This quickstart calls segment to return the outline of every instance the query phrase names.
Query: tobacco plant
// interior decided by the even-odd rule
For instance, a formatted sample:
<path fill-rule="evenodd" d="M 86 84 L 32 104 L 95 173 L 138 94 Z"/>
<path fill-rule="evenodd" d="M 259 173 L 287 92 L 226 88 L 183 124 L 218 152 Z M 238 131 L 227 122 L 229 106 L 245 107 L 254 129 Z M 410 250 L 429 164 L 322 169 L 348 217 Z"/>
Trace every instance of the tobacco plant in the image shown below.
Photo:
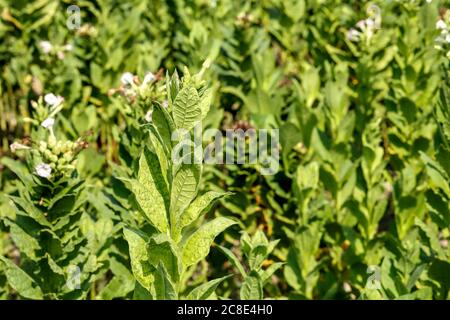
<path fill-rule="evenodd" d="M 242 254 L 241 260 L 228 248 L 221 246 L 219 248 L 225 255 L 229 261 L 238 272 L 243 279 L 239 294 L 240 299 L 245 300 L 259 300 L 264 298 L 263 289 L 265 284 L 270 280 L 272 276 L 283 264 L 279 262 L 275 263 L 272 261 L 269 262 L 268 257 L 274 249 L 279 241 L 269 241 L 264 233 L 259 229 L 251 238 L 248 233 L 243 233 L 240 239 Z M 244 266 L 240 261 L 249 261 Z"/>
<path fill-rule="evenodd" d="M 0 257 L 0 298 L 26 298 L 18 283 L 11 275 L 17 266 L 31 277 L 44 298 L 78 297 L 96 299 L 165 297 L 159 284 L 166 279 L 174 289 L 170 297 L 193 297 L 208 279 L 216 279 L 200 297 L 238 297 L 240 288 L 254 283 L 254 297 L 261 297 L 260 285 L 253 271 L 284 263 L 265 283 L 264 298 L 320 299 L 449 299 L 449 247 L 449 77 L 450 12 L 447 1 L 273 0 L 262 1 L 230 0 L 210 1 L 198 0 L 112 1 L 79 1 L 81 26 L 68 29 L 68 3 L 54 0 L 28 1 L 0 0 Z M 181 143 L 187 151 L 194 132 L 191 123 L 201 119 L 202 129 L 279 129 L 280 169 L 275 175 L 262 175 L 256 166 L 247 164 L 176 164 L 171 153 Z M 281 239 L 265 259 L 261 268 L 249 265 L 252 250 L 244 251 L 245 237 L 231 227 L 214 239 L 218 246 L 231 249 L 243 267 L 243 274 L 219 250 L 212 250 L 210 257 L 187 267 L 183 260 L 183 249 L 189 236 L 214 217 L 232 217 L 249 236 L 264 232 L 268 239 Z M 56 163 L 47 137 L 52 133 L 40 125 L 50 114 L 36 116 L 31 101 L 51 91 L 63 95 L 68 106 L 59 111 L 55 134 L 61 142 L 72 141 L 79 152 L 78 136 L 89 142 L 90 147 L 76 154 L 77 163 Z M 93 253 L 101 267 L 89 281 L 83 282 L 79 291 L 66 291 L 62 278 L 69 280 L 68 261 L 56 259 L 48 240 L 56 237 L 90 244 L 80 251 Z M 52 212 L 51 199 L 58 196 L 59 180 L 68 187 L 82 180 L 73 190 L 78 206 L 66 214 L 74 218 L 64 229 L 43 225 L 40 234 L 28 224 L 30 212 Z M 66 275 L 57 274 L 50 290 L 35 278 L 43 273 L 28 266 L 50 261 L 41 255 L 48 251 Z M 193 176 L 195 190 L 178 209 L 171 205 L 179 171 Z M 192 224 L 177 229 L 178 220 L 204 195 L 217 196 L 217 206 L 205 209 Z M 172 133 L 183 126 L 173 101 L 181 98 L 180 92 L 193 94 L 186 132 Z M 146 247 L 168 247 L 164 255 L 178 262 L 178 275 L 167 260 L 156 264 Z M 202 75 L 181 79 L 165 74 L 183 66 Z M 158 202 L 162 209 L 156 212 L 166 219 L 167 230 L 150 214 Z M 41 174 L 67 172 L 71 176 L 47 179 L 36 175 L 36 165 Z M 137 251 L 125 240 L 124 234 L 142 244 Z M 152 180 L 158 192 L 139 192 L 150 185 Z M 150 260 L 135 259 L 135 253 L 148 254 Z M 34 209 L 24 210 L 17 202 L 27 203 Z M 139 195 L 156 195 L 144 203 Z M 222 279 L 231 270 L 237 271 L 234 277 Z M 38 118 L 33 124 L 23 118 Z"/>
<path fill-rule="evenodd" d="M 8 227 L 15 250 L 8 256 L 0 256 L 0 269 L 6 277 L 8 284 L 19 297 L 30 299 L 75 299 L 86 298 L 97 275 L 105 265 L 105 236 L 104 229 L 112 229 L 112 223 L 108 220 L 92 221 L 85 207 L 87 203 L 86 186 L 83 180 L 78 177 L 76 166 L 78 153 L 86 147 L 86 142 L 81 138 L 75 141 L 58 139 L 54 132 L 56 115 L 63 107 L 63 98 L 49 94 L 33 103 L 35 110 L 34 119 L 27 119 L 36 126 L 31 138 L 11 145 L 12 152 L 25 153 L 25 164 L 6 158 L 2 159 L 2 164 L 8 167 L 17 177 L 16 189 L 8 197 L 13 204 L 15 214 L 2 217 L 4 225 Z"/>
<path fill-rule="evenodd" d="M 213 280 L 196 287 L 189 292 L 183 292 L 185 283 L 197 264 L 208 255 L 211 244 L 216 236 L 235 222 L 227 217 L 219 217 L 207 222 L 198 222 L 216 200 L 226 196 L 226 193 L 208 192 L 200 192 L 199 187 L 202 170 L 202 164 L 192 155 L 196 151 L 189 145 L 189 152 L 178 159 L 173 151 L 178 145 L 204 117 L 208 111 L 210 102 L 208 90 L 197 76 L 192 77 L 186 72 L 181 82 L 176 74 L 167 80 L 167 107 L 154 103 L 151 123 L 141 128 L 149 131 L 149 148 L 145 147 L 140 157 L 137 178 L 129 181 L 139 209 L 151 228 L 134 229 L 130 226 L 124 229 L 124 236 L 128 242 L 133 273 L 139 285 L 135 293 L 138 297 L 150 297 L 156 299 L 177 299 L 183 297 L 190 299 L 205 299 L 213 295 L 215 289 L 223 278 Z M 177 136 L 177 131 L 183 130 L 184 136 Z"/>

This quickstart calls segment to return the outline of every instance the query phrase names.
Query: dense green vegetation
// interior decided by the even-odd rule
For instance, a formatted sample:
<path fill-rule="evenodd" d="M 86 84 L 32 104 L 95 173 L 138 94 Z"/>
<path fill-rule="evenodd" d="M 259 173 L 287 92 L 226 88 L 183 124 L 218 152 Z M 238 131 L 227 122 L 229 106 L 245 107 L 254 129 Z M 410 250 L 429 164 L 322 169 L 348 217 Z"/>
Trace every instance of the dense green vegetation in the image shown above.
<path fill-rule="evenodd" d="M 82 1 L 40 0 L 0 0 L 0 299 L 423 299 L 450 299 L 450 2 L 442 0 L 385 0 L 381 1 L 331 0 L 172 0 Z M 227 132 L 269 132 L 268 147 L 280 157 L 260 156 L 264 163 L 251 163 L 251 147 L 264 148 L 247 137 L 242 140 L 247 154 L 243 163 L 205 163 L 198 160 L 196 149 L 187 143 L 181 164 L 174 156 L 181 145 L 208 131 L 220 134 L 225 152 L 231 152 Z M 207 150 L 214 134 L 200 136 L 200 146 Z M 276 172 L 267 172 L 266 165 L 275 165 Z"/>

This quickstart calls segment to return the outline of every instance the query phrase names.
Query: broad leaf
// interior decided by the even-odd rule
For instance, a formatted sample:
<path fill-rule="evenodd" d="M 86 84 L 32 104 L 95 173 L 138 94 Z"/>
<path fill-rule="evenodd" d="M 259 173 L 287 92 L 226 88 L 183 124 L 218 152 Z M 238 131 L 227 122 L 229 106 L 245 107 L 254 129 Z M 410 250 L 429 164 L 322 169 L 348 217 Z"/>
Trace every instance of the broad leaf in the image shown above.
<path fill-rule="evenodd" d="M 150 264 L 149 252 L 148 254 L 146 239 L 136 231 L 129 229 L 124 229 L 124 236 L 128 243 L 129 249 L 132 271 L 137 281 L 146 289 L 151 292 L 151 288 L 154 281 L 154 274 L 155 268 Z"/>
<path fill-rule="evenodd" d="M 178 129 L 184 129 L 189 131 L 193 128 L 195 124 L 201 121 L 201 110 L 199 106 L 199 99 L 198 94 L 196 90 L 193 86 L 189 85 L 181 89 L 178 93 L 175 99 L 173 109 L 173 116 L 175 124 Z"/>
<path fill-rule="evenodd" d="M 169 190 L 169 181 L 171 181 L 171 169 L 168 158 L 170 156 L 170 152 L 164 148 L 164 147 L 159 139 L 156 135 L 160 135 L 152 129 L 149 136 L 153 148 L 159 161 L 160 166 L 162 175 L 163 175 L 166 186 L 166 190 Z"/>
<path fill-rule="evenodd" d="M 195 288 L 188 294 L 186 298 L 189 300 L 204 300 L 208 299 L 214 294 L 216 289 L 221 282 L 230 277 L 232 276 L 230 275 L 224 277 L 212 280 L 206 283 L 200 285 Z"/>
<path fill-rule="evenodd" d="M 201 118 L 204 119 L 209 111 L 210 109 L 211 104 L 212 100 L 212 91 L 211 89 L 207 89 L 203 94 L 203 95 L 200 102 Z"/>
<path fill-rule="evenodd" d="M 173 215 L 174 219 L 172 223 L 176 223 L 177 218 L 184 210 L 194 198 L 196 195 L 201 173 L 201 169 L 199 165 L 191 164 L 182 164 L 181 166 L 175 174 L 172 184 L 170 207 L 170 210 Z"/>
<path fill-rule="evenodd" d="M 8 259 L 0 255 L 0 263 L 3 264 L 3 271 L 7 278 L 9 285 L 17 291 L 22 297 L 30 299 L 43 299 L 43 294 L 41 289 L 29 275 L 21 269 Z"/>
<path fill-rule="evenodd" d="M 263 299 L 263 293 L 262 282 L 260 277 L 256 271 L 253 271 L 245 278 L 240 291 L 240 298 L 244 300 L 258 300 Z"/>
<path fill-rule="evenodd" d="M 263 284 L 267 282 L 274 273 L 284 265 L 284 263 L 280 262 L 276 262 L 278 263 L 274 263 L 271 265 L 265 270 L 261 272 L 260 273 L 261 280 Z"/>
<path fill-rule="evenodd" d="M 246 273 L 241 263 L 234 253 L 230 250 L 227 248 L 222 246 L 218 246 L 219 249 L 224 253 L 228 260 L 240 273 L 244 278 L 246 275 Z"/>
<path fill-rule="evenodd" d="M 196 264 L 207 256 L 210 250 L 210 247 L 215 237 L 228 227 L 236 223 L 236 222 L 228 218 L 223 217 L 219 217 L 203 225 L 189 237 L 186 241 L 182 251 L 182 258 L 184 267 L 187 267 Z"/>
<path fill-rule="evenodd" d="M 176 249 L 170 238 L 165 234 L 160 234 L 150 238 L 150 239 L 147 245 L 148 256 L 149 258 L 149 262 L 156 268 L 158 267 L 159 263 L 163 263 L 165 269 L 168 273 L 173 281 L 178 281 L 180 277 L 181 269 L 181 262 L 177 254 Z"/>
<path fill-rule="evenodd" d="M 223 193 L 219 192 L 210 191 L 197 197 L 192 202 L 181 215 L 178 221 L 178 228 L 181 229 L 189 225 L 196 220 L 203 214 L 209 211 L 216 201 L 221 198 L 227 195 L 227 193 Z"/>
<path fill-rule="evenodd" d="M 166 201 L 168 193 L 164 178 L 162 174 L 158 158 L 153 152 L 144 152 L 141 156 L 139 164 L 138 180 L 132 182 L 132 189 L 138 203 L 148 219 L 159 231 L 164 232 L 168 231 L 168 223 L 166 207 Z"/>
<path fill-rule="evenodd" d="M 175 124 L 168 111 L 163 107 L 158 104 L 155 104 L 152 115 L 152 121 L 161 137 L 164 144 L 170 151 L 172 144 L 171 138 L 172 136 L 172 132 L 176 129 Z"/>
<path fill-rule="evenodd" d="M 160 263 L 155 273 L 155 285 L 156 299 L 161 300 L 173 300 L 177 299 L 177 295 L 175 286 L 170 279 L 167 271 L 162 263 Z"/>
<path fill-rule="evenodd" d="M 39 242 L 33 237 L 23 230 L 23 229 L 13 222 L 9 220 L 5 220 L 5 225 L 10 226 L 11 237 L 18 249 L 27 256 L 32 259 L 36 259 L 36 255 L 35 252 L 40 249 Z"/>

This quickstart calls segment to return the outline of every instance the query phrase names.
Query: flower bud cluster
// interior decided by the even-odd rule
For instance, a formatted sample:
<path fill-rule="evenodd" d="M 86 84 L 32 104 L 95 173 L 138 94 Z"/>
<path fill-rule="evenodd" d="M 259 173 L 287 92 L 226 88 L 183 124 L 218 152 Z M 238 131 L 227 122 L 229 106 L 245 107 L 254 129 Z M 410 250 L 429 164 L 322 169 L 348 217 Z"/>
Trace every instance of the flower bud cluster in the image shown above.
<path fill-rule="evenodd" d="M 450 10 L 447 10 L 445 14 L 442 18 L 443 19 L 438 20 L 436 24 L 436 28 L 440 33 L 440 35 L 435 39 L 436 45 L 435 44 L 436 49 L 446 52 L 448 58 L 450 59 Z"/>
<path fill-rule="evenodd" d="M 358 21 L 355 26 L 349 30 L 347 34 L 347 38 L 349 41 L 358 42 L 364 40 L 369 43 L 375 34 L 377 30 L 381 28 L 381 10 L 376 4 L 371 4 L 367 10 L 369 17 L 363 20 Z"/>
<path fill-rule="evenodd" d="M 76 141 L 67 141 L 57 140 L 53 128 L 55 124 L 55 120 L 54 116 L 61 110 L 64 99 L 51 93 L 44 96 L 40 97 L 37 102 L 33 100 L 32 104 L 35 110 L 33 118 L 26 118 L 28 122 L 46 129 L 48 138 L 37 141 L 28 140 L 23 142 L 15 142 L 10 146 L 11 152 L 15 153 L 20 150 L 26 150 L 30 152 L 33 157 L 34 162 L 38 164 L 34 168 L 34 173 L 39 176 L 51 180 L 55 180 L 61 177 L 70 177 L 76 167 L 76 157 L 81 150 L 87 147 L 87 143 L 80 138 Z"/>
<path fill-rule="evenodd" d="M 33 153 L 43 161 L 37 167 L 44 165 L 48 166 L 50 173 L 42 175 L 36 167 L 36 173 L 41 176 L 47 178 L 62 176 L 70 176 L 76 168 L 76 157 L 79 152 L 87 146 L 86 142 L 79 139 L 75 142 L 71 141 L 56 141 L 53 136 L 50 136 L 47 141 L 39 141 L 37 145 L 37 149 L 33 149 Z"/>
<path fill-rule="evenodd" d="M 59 58 L 57 59 L 63 60 L 65 57 L 65 53 L 73 51 L 73 47 L 72 44 L 60 45 L 55 45 L 50 42 L 51 41 L 43 40 L 45 41 L 40 41 L 38 45 L 42 53 L 46 55 L 55 55 Z"/>
<path fill-rule="evenodd" d="M 37 101 L 31 101 L 31 105 L 33 108 L 33 118 L 24 118 L 24 121 L 33 123 L 35 125 L 40 125 L 47 129 L 52 128 L 55 120 L 55 116 L 63 109 L 64 105 L 64 98 L 60 96 L 56 95 L 52 93 L 49 93 L 44 96 L 40 96 Z"/>
<path fill-rule="evenodd" d="M 125 72 L 121 77 L 121 86 L 117 88 L 110 89 L 109 96 L 117 93 L 123 96 L 131 103 L 138 101 L 144 101 L 149 99 L 154 100 L 160 100 L 164 95 L 164 90 L 163 86 L 157 87 L 158 81 L 162 79 L 162 69 L 158 73 L 154 74 L 150 72 L 147 72 L 141 81 L 139 77 L 129 72 Z"/>

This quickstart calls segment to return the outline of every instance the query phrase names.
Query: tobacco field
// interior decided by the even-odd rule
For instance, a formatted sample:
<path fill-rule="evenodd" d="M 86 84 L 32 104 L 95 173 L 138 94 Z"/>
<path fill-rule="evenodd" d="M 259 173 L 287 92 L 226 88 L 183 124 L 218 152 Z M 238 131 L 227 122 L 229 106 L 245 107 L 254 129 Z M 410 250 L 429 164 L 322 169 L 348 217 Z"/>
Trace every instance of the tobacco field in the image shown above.
<path fill-rule="evenodd" d="M 224 299 L 355 300 L 359 299 L 450 300 L 450 1 L 440 0 L 145 0 L 79 0 L 0 0 L 0 300 Z"/>

